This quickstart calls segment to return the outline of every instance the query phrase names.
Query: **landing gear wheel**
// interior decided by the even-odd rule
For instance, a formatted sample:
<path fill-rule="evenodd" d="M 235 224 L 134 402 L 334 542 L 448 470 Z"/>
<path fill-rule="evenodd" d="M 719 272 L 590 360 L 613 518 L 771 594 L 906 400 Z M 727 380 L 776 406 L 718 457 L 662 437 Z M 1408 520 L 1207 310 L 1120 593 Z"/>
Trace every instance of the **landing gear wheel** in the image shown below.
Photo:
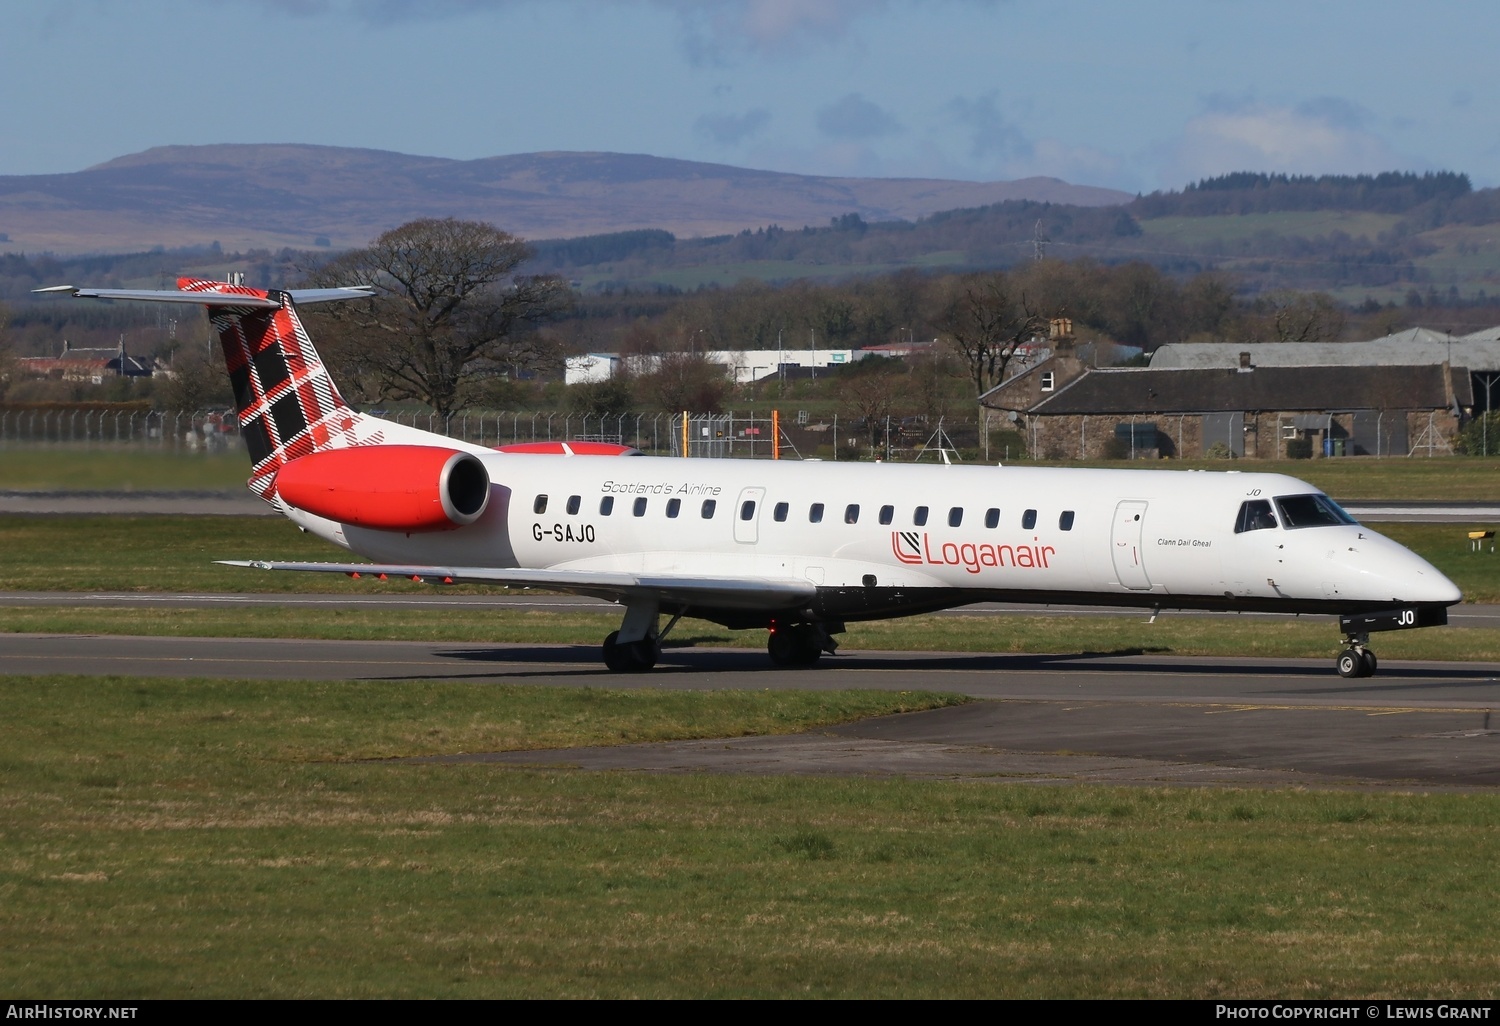
<path fill-rule="evenodd" d="M 619 643 L 619 631 L 614 631 L 607 636 L 602 646 L 603 658 L 607 668 L 613 672 L 644 672 L 653 668 L 659 658 L 660 650 L 655 638 L 647 637 L 634 642 Z"/>
<path fill-rule="evenodd" d="M 1357 649 L 1352 647 L 1345 650 L 1339 655 L 1336 665 L 1339 675 L 1346 678 L 1362 678 L 1371 676 L 1375 671 L 1377 663 L 1374 653 L 1367 649 Z"/>
<path fill-rule="evenodd" d="M 821 656 L 822 651 L 816 631 L 806 624 L 797 626 L 773 629 L 768 640 L 768 653 L 772 661 L 779 666 L 808 666 L 817 662 Z"/>
<path fill-rule="evenodd" d="M 618 631 L 610 633 L 603 642 L 602 648 L 605 665 L 610 671 L 618 673 L 627 671 L 629 662 L 628 655 L 624 650 L 624 646 L 618 644 Z"/>
<path fill-rule="evenodd" d="M 634 642 L 621 646 L 629 651 L 630 669 L 633 672 L 643 672 L 651 670 L 655 666 L 661 650 L 653 638 L 644 638 Z"/>

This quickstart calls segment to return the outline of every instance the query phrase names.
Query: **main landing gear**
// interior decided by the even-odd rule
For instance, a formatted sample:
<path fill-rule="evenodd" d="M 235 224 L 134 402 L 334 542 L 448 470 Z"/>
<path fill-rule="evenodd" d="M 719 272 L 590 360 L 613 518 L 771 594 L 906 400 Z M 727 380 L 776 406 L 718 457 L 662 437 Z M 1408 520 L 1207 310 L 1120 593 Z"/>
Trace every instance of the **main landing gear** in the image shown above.
<path fill-rule="evenodd" d="M 1376 655 L 1368 646 L 1368 634 L 1356 634 L 1346 637 L 1348 647 L 1339 654 L 1336 663 L 1338 673 L 1344 678 L 1361 678 L 1373 676 L 1378 666 Z"/>
<path fill-rule="evenodd" d="M 620 643 L 620 631 L 614 631 L 607 636 L 603 643 L 603 658 L 607 668 L 613 672 L 644 672 L 653 668 L 660 655 L 660 643 L 657 637 L 644 637 L 632 642 Z"/>
<path fill-rule="evenodd" d="M 768 655 L 777 666 L 809 666 L 815 664 L 824 652 L 831 654 L 836 650 L 837 644 L 824 624 L 815 623 L 785 624 L 772 621 L 768 642 Z"/>
<path fill-rule="evenodd" d="M 627 606 L 625 616 L 620 630 L 612 632 L 603 641 L 602 654 L 606 667 L 613 672 L 645 672 L 653 669 L 660 656 L 662 641 L 682 616 L 681 611 L 672 617 L 665 629 L 657 631 L 657 622 L 660 614 L 659 603 L 653 599 L 631 601 Z"/>
<path fill-rule="evenodd" d="M 602 657 L 607 668 L 614 673 L 638 673 L 652 670 L 660 658 L 662 642 L 687 610 L 678 611 L 662 630 L 656 629 L 660 613 L 660 603 L 652 598 L 629 601 L 620 630 L 609 633 L 602 645 Z M 812 666 L 826 653 L 836 652 L 837 644 L 831 634 L 843 632 L 844 626 L 841 622 L 815 623 L 787 623 L 774 621 L 769 625 L 768 654 L 774 664 L 789 667 Z"/>

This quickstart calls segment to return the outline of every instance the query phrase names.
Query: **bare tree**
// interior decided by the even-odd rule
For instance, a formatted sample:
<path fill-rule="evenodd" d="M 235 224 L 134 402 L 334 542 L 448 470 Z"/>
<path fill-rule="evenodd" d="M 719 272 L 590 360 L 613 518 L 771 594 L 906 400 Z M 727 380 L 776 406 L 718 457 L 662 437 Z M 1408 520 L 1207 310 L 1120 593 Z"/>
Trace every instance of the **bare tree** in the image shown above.
<path fill-rule="evenodd" d="M 1302 293 L 1287 290 L 1268 293 L 1257 298 L 1243 318 L 1243 333 L 1246 341 L 1261 343 L 1282 342 L 1327 342 L 1341 340 L 1346 324 L 1346 313 L 1327 293 Z"/>
<path fill-rule="evenodd" d="M 234 400 L 221 360 L 211 353 L 208 344 L 200 342 L 182 345 L 172 355 L 169 372 L 153 383 L 154 398 L 161 409 L 196 410 L 216 405 L 231 405 Z"/>
<path fill-rule="evenodd" d="M 654 370 L 638 379 L 640 392 L 662 409 L 671 412 L 686 410 L 697 413 L 720 412 L 732 386 L 727 367 L 709 362 L 702 353 L 668 352 L 656 356 Z"/>
<path fill-rule="evenodd" d="M 982 394 L 1004 380 L 1006 368 L 1019 346 L 1043 331 L 1047 325 L 1040 313 L 1003 272 L 964 276 L 959 280 L 938 321 L 940 328 L 950 339 L 953 347 L 964 359 L 978 394 Z"/>
<path fill-rule="evenodd" d="M 846 371 L 839 390 L 844 405 L 856 420 L 863 420 L 872 450 L 876 448 L 887 431 L 887 420 L 894 415 L 908 384 L 897 363 L 877 357 L 860 362 L 872 365 L 868 367 L 858 366 L 852 372 Z"/>
<path fill-rule="evenodd" d="M 1319 293 L 1274 294 L 1268 298 L 1270 324 L 1277 342 L 1315 342 L 1338 341 L 1342 336 L 1347 315 L 1327 293 Z"/>
<path fill-rule="evenodd" d="M 371 301 L 340 304 L 320 317 L 336 326 L 325 357 L 357 390 L 374 391 L 386 399 L 419 399 L 445 418 L 471 401 L 478 379 L 541 361 L 550 343 L 536 331 L 537 326 L 569 306 L 573 297 L 566 283 L 553 276 L 522 276 L 515 272 L 532 253 L 522 240 L 483 222 L 419 219 L 382 234 L 364 249 L 353 251 L 323 267 L 313 276 L 319 285 L 373 285 L 377 294 Z"/>

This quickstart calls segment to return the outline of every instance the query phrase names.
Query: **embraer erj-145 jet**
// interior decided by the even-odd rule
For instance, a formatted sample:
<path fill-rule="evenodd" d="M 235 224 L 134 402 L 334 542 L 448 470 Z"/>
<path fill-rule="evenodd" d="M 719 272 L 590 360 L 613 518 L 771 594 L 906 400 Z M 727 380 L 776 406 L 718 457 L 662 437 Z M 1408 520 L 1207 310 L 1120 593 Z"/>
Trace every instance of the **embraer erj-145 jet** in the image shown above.
<path fill-rule="evenodd" d="M 612 671 L 644 671 L 657 663 L 662 639 L 685 613 L 735 629 L 769 628 L 769 654 L 777 664 L 810 664 L 832 649 L 845 623 L 928 612 L 983 601 L 1336 614 L 1346 640 L 1336 665 L 1344 677 L 1367 677 L 1377 667 L 1368 633 L 1443 624 L 1461 593 L 1442 573 L 1410 551 L 1357 523 L 1334 502 L 1303 481 L 1276 474 L 660 458 L 620 446 L 561 441 L 486 448 L 360 414 L 345 404 L 297 316 L 298 304 L 369 297 L 365 288 L 271 291 L 183 278 L 175 291 L 51 288 L 85 298 L 185 302 L 207 306 L 222 346 L 252 467 L 249 487 L 299 526 L 374 562 L 318 563 L 251 561 L 232 565 L 447 583 L 536 586 L 611 599 L 625 607 L 621 626 L 603 641 L 603 660 Z"/>

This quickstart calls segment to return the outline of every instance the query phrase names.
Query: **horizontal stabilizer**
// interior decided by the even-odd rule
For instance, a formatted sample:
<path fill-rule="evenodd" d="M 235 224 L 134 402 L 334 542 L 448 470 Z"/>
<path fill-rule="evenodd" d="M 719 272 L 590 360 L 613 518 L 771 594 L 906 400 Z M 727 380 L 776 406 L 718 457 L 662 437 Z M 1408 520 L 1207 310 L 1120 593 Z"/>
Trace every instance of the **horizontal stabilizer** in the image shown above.
<path fill-rule="evenodd" d="M 83 288 L 69 285 L 60 285 L 33 290 L 34 294 L 65 293 L 77 298 L 160 302 L 255 309 L 259 308 L 274 309 L 281 307 L 281 302 L 267 296 L 215 291 L 108 289 Z M 341 300 L 370 298 L 374 289 L 362 286 L 357 287 L 297 290 L 287 292 L 294 303 L 301 305 Z"/>
<path fill-rule="evenodd" d="M 239 561 L 216 561 L 224 565 L 270 570 L 335 573 L 363 577 L 405 578 L 431 584 L 474 584 L 540 587 L 619 600 L 642 595 L 653 595 L 667 602 L 744 609 L 782 609 L 805 603 L 816 595 L 816 586 L 808 580 L 795 578 L 752 578 L 649 574 L 618 571 L 551 570 L 477 567 L 304 562 Z"/>

